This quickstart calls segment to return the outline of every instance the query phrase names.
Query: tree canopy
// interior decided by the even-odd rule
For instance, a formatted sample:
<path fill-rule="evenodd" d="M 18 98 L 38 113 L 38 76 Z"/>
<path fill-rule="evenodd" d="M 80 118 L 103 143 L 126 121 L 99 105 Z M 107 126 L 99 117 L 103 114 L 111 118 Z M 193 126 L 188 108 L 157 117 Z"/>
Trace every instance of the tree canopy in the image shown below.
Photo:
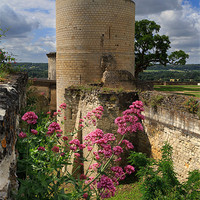
<path fill-rule="evenodd" d="M 145 19 L 140 21 L 136 21 L 135 26 L 135 77 L 137 78 L 139 73 L 146 69 L 148 67 L 157 64 L 167 65 L 166 64 L 182 65 L 186 64 L 186 59 L 189 58 L 189 55 L 185 53 L 185 52 L 181 50 L 172 52 L 169 56 L 167 52 L 170 48 L 170 41 L 168 36 L 164 35 L 159 35 L 158 33 L 160 30 L 161 26 L 155 23 L 157 22 L 146 20 L 148 19 Z"/>

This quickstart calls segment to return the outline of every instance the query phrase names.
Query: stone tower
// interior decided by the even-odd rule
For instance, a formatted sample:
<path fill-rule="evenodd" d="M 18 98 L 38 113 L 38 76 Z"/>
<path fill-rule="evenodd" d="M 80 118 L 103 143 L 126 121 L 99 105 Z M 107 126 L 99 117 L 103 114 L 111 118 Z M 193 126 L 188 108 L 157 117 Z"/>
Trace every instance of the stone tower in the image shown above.
<path fill-rule="evenodd" d="M 126 71 L 134 76 L 134 56 L 135 10 L 135 3 L 131 0 L 56 0 L 56 68 L 57 90 L 57 104 L 60 105 L 64 100 L 64 96 L 65 88 L 71 85 L 100 82 L 104 71 L 108 68 L 112 70 L 121 70 Z"/>
<path fill-rule="evenodd" d="M 46 54 L 48 58 L 48 80 L 56 80 L 56 52 L 51 52 L 47 54 Z"/>

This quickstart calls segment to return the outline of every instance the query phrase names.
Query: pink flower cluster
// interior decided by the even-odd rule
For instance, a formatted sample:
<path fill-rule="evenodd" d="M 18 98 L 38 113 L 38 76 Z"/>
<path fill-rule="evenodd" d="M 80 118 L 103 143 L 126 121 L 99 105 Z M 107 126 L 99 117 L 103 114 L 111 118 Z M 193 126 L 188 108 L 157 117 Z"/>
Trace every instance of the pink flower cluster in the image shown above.
<path fill-rule="evenodd" d="M 45 148 L 40 146 L 40 148 L 39 146 L 37 150 L 40 151 L 45 151 Z"/>
<path fill-rule="evenodd" d="M 86 147 L 83 143 L 82 145 L 78 139 L 74 139 L 72 140 L 68 143 L 72 146 L 70 146 L 70 150 L 75 151 L 79 148 L 81 150 L 85 148 Z"/>
<path fill-rule="evenodd" d="M 127 174 L 129 174 L 133 173 L 135 170 L 135 168 L 133 166 L 129 165 L 128 165 L 124 168 Z"/>
<path fill-rule="evenodd" d="M 109 197 L 114 196 L 116 189 L 113 183 L 112 179 L 111 179 L 108 177 L 104 175 L 102 175 L 100 180 L 97 184 L 97 189 L 101 190 L 100 189 L 103 191 L 100 194 L 100 195 L 102 199 L 107 198 L 111 198 Z"/>
<path fill-rule="evenodd" d="M 39 134 L 38 133 L 38 131 L 33 129 L 31 129 L 31 133 L 35 135 Z"/>
<path fill-rule="evenodd" d="M 120 180 L 124 180 L 125 178 L 125 174 L 122 168 L 123 167 L 116 166 L 115 167 L 111 167 L 111 170 L 115 173 L 115 177 L 118 181 L 118 178 Z"/>
<path fill-rule="evenodd" d="M 29 124 L 36 124 L 37 122 L 38 116 L 33 112 L 31 111 L 26 113 L 22 116 L 22 120 L 27 122 Z"/>
<path fill-rule="evenodd" d="M 49 125 L 47 135 L 51 135 L 56 131 L 61 129 L 59 124 L 55 122 L 53 122 Z"/>
<path fill-rule="evenodd" d="M 60 152 L 59 151 L 59 147 L 58 146 L 54 146 L 51 150 L 56 153 Z"/>
<path fill-rule="evenodd" d="M 62 103 L 59 107 L 59 108 L 64 109 L 66 109 L 66 103 Z"/>
<path fill-rule="evenodd" d="M 95 163 L 91 165 L 90 164 L 89 169 L 91 169 L 93 171 L 97 171 L 97 169 L 102 165 L 99 163 Z"/>
<path fill-rule="evenodd" d="M 27 134 L 22 132 L 20 132 L 18 136 L 20 137 L 18 138 L 26 138 L 27 136 Z"/>
<path fill-rule="evenodd" d="M 141 123 L 140 124 L 140 120 L 144 119 L 144 116 L 140 113 L 143 111 L 144 111 L 142 102 L 140 101 L 136 101 L 131 104 L 127 110 L 123 112 L 123 116 L 121 117 L 117 117 L 115 120 L 115 124 L 119 125 L 118 126 L 118 128 L 117 132 L 122 135 L 123 135 L 129 132 L 130 133 L 140 131 L 144 130 L 143 129 L 143 127 Z"/>
<path fill-rule="evenodd" d="M 97 119 L 101 119 L 103 113 L 103 109 L 104 110 L 102 106 L 100 106 L 94 109 L 90 112 L 89 111 L 85 117 L 84 115 L 83 119 L 80 119 L 79 123 L 81 124 L 78 126 L 83 127 L 84 127 L 83 121 L 85 124 L 91 124 L 95 126 L 96 126 L 96 123 Z"/>
<path fill-rule="evenodd" d="M 133 149 L 134 147 L 132 143 L 130 141 L 126 140 L 122 140 L 122 142 L 120 143 L 125 144 L 125 148 L 128 150 L 129 149 Z"/>

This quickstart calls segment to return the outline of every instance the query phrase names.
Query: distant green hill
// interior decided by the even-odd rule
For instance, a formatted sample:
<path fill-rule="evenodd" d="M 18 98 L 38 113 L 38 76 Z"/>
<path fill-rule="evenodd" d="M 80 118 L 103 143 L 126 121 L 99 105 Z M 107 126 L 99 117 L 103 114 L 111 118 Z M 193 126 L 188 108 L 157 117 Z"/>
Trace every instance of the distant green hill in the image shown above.
<path fill-rule="evenodd" d="M 159 81 L 157 80 L 164 81 L 170 81 L 170 79 L 174 79 L 180 81 L 199 81 L 200 83 L 200 64 L 188 64 L 183 66 L 179 66 L 167 65 L 168 66 L 157 65 L 147 68 L 144 72 L 139 74 L 139 78 L 140 80 L 153 81 Z M 20 71 L 24 71 L 28 72 L 29 77 L 32 78 L 48 78 L 48 63 L 17 63 L 12 65 L 15 68 L 20 69 Z"/>
<path fill-rule="evenodd" d="M 17 63 L 13 64 L 13 67 L 21 71 L 23 71 L 28 72 L 28 76 L 31 78 L 48 78 L 48 63 Z"/>
<path fill-rule="evenodd" d="M 200 81 L 200 64 L 188 64 L 183 66 L 179 66 L 167 65 L 168 66 L 157 65 L 147 68 L 144 72 L 139 74 L 139 78 L 140 80 L 155 81 L 159 81 L 157 80 L 164 81 L 170 81 L 170 79 L 174 79 L 177 81 Z"/>

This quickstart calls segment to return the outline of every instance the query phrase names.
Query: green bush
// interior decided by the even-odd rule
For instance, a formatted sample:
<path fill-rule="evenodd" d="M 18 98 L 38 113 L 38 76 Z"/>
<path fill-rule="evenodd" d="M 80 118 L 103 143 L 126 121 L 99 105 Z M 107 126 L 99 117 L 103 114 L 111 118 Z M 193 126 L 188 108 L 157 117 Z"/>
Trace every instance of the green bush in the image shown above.
<path fill-rule="evenodd" d="M 186 108 L 188 111 L 189 112 L 195 114 L 197 114 L 200 110 L 200 106 L 199 102 L 195 99 L 193 98 L 191 98 L 187 100 L 184 104 Z"/>
<path fill-rule="evenodd" d="M 189 200 L 200 200 L 200 172 L 197 170 L 193 170 L 195 171 L 189 173 L 188 180 L 181 184 L 178 180 L 174 171 L 172 159 L 172 147 L 166 143 L 162 149 L 162 158 L 157 161 L 151 158 L 147 158 L 145 154 L 133 152 L 132 151 L 129 157 L 129 162 L 136 167 L 137 171 L 137 176 L 140 180 L 141 184 L 140 185 L 140 190 L 143 195 L 141 199 L 148 200 L 168 200 L 175 199 L 180 200 L 184 199 Z"/>

